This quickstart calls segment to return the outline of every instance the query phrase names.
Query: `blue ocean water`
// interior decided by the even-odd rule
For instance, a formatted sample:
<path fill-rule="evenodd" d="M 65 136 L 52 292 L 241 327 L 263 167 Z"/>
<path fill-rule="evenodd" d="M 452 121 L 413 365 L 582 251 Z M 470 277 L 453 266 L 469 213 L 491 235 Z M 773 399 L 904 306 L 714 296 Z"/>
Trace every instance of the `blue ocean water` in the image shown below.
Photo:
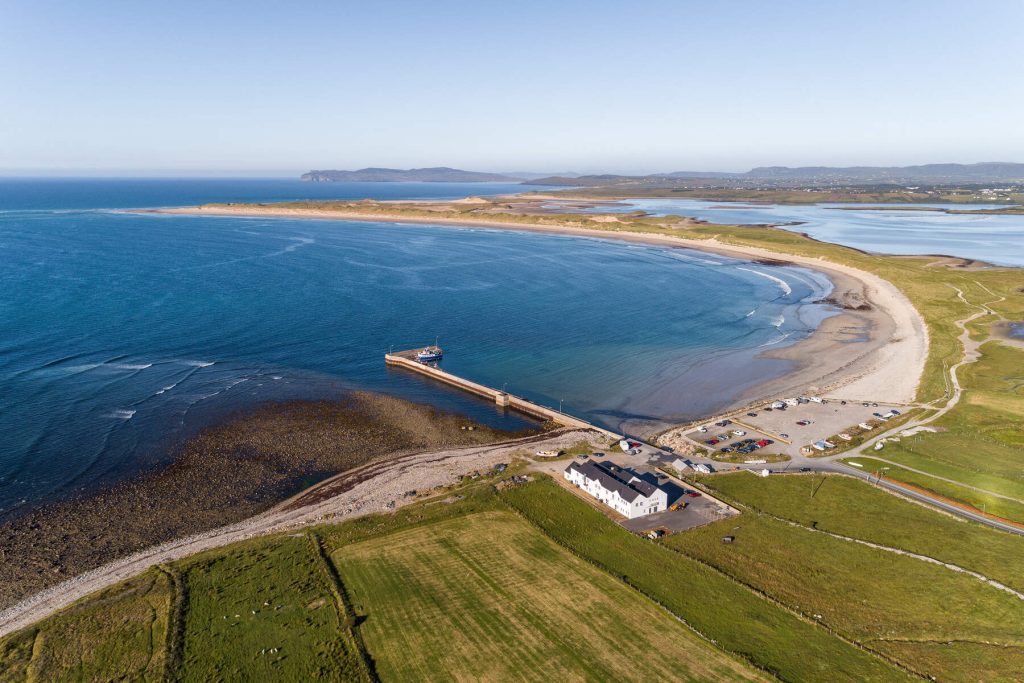
<path fill-rule="evenodd" d="M 686 418 L 721 407 L 756 382 L 789 369 L 786 361 L 758 358 L 759 350 L 802 339 L 829 310 L 813 302 L 829 292 L 828 280 L 805 268 L 768 266 L 689 251 L 590 239 L 477 229 L 332 221 L 138 214 L 75 206 L 167 205 L 244 199 L 269 201 L 262 181 L 232 181 L 230 195 L 214 197 L 222 181 L 169 181 L 163 195 L 160 181 L 126 183 L 122 198 L 114 180 L 64 191 L 4 182 L 0 230 L 0 509 L 6 510 L 112 480 L 167 460 L 176 444 L 203 424 L 264 400 L 337 395 L 351 387 L 383 391 L 468 414 L 498 426 L 516 427 L 527 423 L 484 402 L 401 371 L 387 371 L 382 356 L 390 348 L 407 348 L 440 340 L 448 369 L 610 426 Z M 396 192 L 397 184 L 359 188 L 291 183 L 320 193 L 325 186 L 341 197 Z M 481 193 L 481 186 L 406 188 L 439 197 Z"/>
<path fill-rule="evenodd" d="M 840 244 L 871 252 L 904 255 L 937 254 L 976 259 L 998 265 L 1024 266 L 1024 215 L 949 214 L 935 211 L 921 211 L 914 208 L 944 208 L 962 210 L 997 208 L 1005 205 L 973 205 L 951 204 L 890 205 L 883 210 L 867 210 L 850 205 L 822 204 L 804 206 L 747 204 L 686 199 L 631 199 L 616 206 L 602 205 L 593 211 L 623 211 L 645 210 L 655 215 L 677 214 L 723 224 L 760 224 L 800 222 L 784 228 L 807 234 L 816 239 Z"/>

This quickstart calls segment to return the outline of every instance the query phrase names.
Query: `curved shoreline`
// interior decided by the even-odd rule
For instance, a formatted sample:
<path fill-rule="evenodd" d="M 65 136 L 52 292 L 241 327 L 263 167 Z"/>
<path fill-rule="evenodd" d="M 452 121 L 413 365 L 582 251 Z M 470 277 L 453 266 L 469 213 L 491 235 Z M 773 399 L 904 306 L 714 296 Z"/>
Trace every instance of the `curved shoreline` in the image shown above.
<path fill-rule="evenodd" d="M 838 302 L 841 314 L 825 319 L 810 336 L 784 348 L 764 352 L 764 357 L 793 361 L 795 368 L 781 377 L 759 384 L 736 399 L 736 407 L 783 393 L 815 393 L 848 399 L 880 401 L 895 404 L 913 404 L 928 352 L 928 330 L 923 318 L 906 296 L 893 284 L 872 273 L 828 260 L 721 242 L 622 230 L 603 230 L 570 225 L 455 218 L 448 216 L 429 217 L 267 206 L 239 205 L 210 207 L 204 206 L 136 210 L 132 213 L 264 218 L 288 218 L 411 224 L 507 230 L 606 239 L 656 246 L 685 248 L 742 259 L 801 266 L 821 272 L 831 279 L 835 288 L 830 298 Z M 852 354 L 851 338 L 861 338 Z M 854 310 L 866 302 L 869 310 Z"/>
<path fill-rule="evenodd" d="M 734 257 L 757 260 L 767 266 L 781 263 L 804 266 L 825 273 L 836 287 L 830 299 L 847 309 L 856 307 L 857 301 L 871 305 L 869 310 L 848 310 L 823 322 L 809 338 L 766 354 L 795 361 L 800 367 L 782 378 L 758 385 L 752 393 L 765 394 L 810 387 L 815 381 L 835 395 L 851 398 L 862 395 L 878 402 L 905 403 L 913 400 L 927 352 L 927 330 L 918 312 L 894 285 L 870 273 L 827 261 L 758 248 L 628 231 L 607 231 L 562 226 L 367 215 L 285 211 L 212 211 L 195 208 L 140 211 L 146 213 L 303 218 L 479 227 L 611 239 L 660 246 L 689 248 Z M 504 443 L 415 453 L 391 461 L 375 462 L 338 475 L 255 517 L 193 536 L 187 536 L 123 557 L 31 595 L 0 611 L 0 638 L 27 626 L 97 590 L 137 574 L 161 562 L 181 558 L 235 541 L 331 519 L 341 520 L 388 507 L 389 500 L 401 503 L 401 492 L 421 485 L 442 486 L 469 468 L 495 464 L 524 443 L 568 444 L 584 436 L 581 432 L 568 430 Z M 851 325 L 863 328 L 871 338 L 860 344 L 861 352 L 851 358 L 843 339 Z M 328 485 L 339 487 L 328 497 L 297 506 L 296 501 Z M 427 477 L 430 481 L 412 480 L 408 477 Z"/>

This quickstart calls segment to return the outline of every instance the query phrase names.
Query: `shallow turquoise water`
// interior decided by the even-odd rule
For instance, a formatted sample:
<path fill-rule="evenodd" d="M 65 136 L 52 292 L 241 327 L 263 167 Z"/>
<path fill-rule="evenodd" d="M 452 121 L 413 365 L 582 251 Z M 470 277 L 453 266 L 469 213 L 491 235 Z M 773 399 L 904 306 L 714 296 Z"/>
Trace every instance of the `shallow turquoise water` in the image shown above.
<path fill-rule="evenodd" d="M 693 252 L 580 238 L 485 230 L 327 221 L 144 215 L 97 210 L 32 208 L 0 212 L 0 244 L 5 262 L 0 277 L 0 440 L 0 508 L 25 505 L 116 478 L 166 460 L 175 443 L 202 424 L 260 401 L 296 397 L 336 396 L 352 387 L 380 390 L 432 403 L 502 426 L 524 425 L 522 418 L 498 413 L 493 406 L 383 365 L 383 352 L 441 340 L 446 369 L 514 392 L 609 426 L 636 425 L 694 416 L 727 403 L 758 380 L 786 371 L 787 362 L 756 358 L 760 349 L 792 342 L 807 335 L 829 308 L 813 302 L 826 294 L 830 285 L 819 275 L 801 268 L 766 266 Z"/>

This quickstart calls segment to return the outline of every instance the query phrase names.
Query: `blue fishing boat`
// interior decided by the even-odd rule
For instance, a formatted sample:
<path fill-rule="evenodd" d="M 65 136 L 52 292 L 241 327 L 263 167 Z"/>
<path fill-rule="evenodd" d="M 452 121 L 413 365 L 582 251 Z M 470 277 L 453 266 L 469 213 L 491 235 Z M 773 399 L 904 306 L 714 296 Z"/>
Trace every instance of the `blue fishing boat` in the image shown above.
<path fill-rule="evenodd" d="M 440 361 L 443 357 L 443 351 L 435 342 L 435 345 L 426 347 L 416 353 L 416 360 L 420 362 L 426 363 Z"/>

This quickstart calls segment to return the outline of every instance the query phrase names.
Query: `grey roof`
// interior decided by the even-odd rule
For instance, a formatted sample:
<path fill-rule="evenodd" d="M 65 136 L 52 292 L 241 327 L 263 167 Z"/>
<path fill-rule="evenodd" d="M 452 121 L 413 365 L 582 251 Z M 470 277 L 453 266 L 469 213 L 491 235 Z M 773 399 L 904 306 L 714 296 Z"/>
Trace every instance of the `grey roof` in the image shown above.
<path fill-rule="evenodd" d="M 598 481 L 606 490 L 615 491 L 625 500 L 631 503 L 639 496 L 649 497 L 659 490 L 656 486 L 637 478 L 611 462 L 598 462 L 589 460 L 583 463 L 572 462 L 567 469 L 581 473 L 589 479 Z"/>

